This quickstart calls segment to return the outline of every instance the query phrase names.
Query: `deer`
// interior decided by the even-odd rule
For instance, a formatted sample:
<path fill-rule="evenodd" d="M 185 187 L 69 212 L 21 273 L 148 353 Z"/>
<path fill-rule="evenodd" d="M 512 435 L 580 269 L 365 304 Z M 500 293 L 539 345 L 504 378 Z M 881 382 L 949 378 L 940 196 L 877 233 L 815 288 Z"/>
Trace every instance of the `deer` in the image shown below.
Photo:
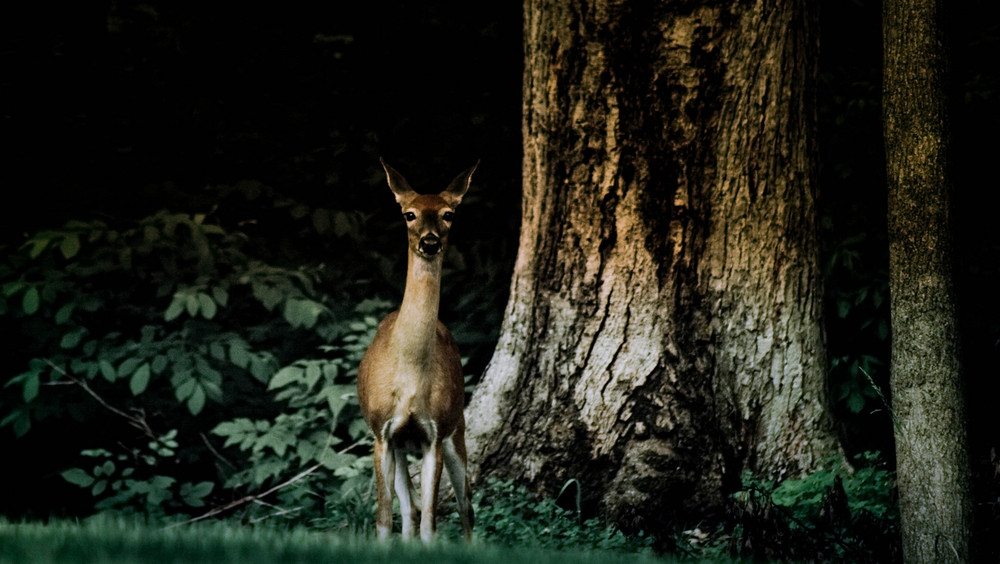
<path fill-rule="evenodd" d="M 471 540 L 474 518 L 467 468 L 464 409 L 464 382 L 458 346 L 447 328 L 438 320 L 443 260 L 455 211 L 465 195 L 479 162 L 461 173 L 439 194 L 419 194 L 412 189 L 402 175 L 380 158 L 389 187 L 401 209 L 408 233 L 408 256 L 405 289 L 400 307 L 382 320 L 359 365 L 357 384 L 361 412 L 374 436 L 373 453 L 377 503 L 376 528 L 379 540 L 387 540 L 392 532 L 394 494 L 398 497 L 402 522 L 401 535 L 405 541 L 413 538 L 418 521 L 421 541 L 431 543 L 436 529 L 436 506 L 442 467 L 446 470 L 455 495 L 464 539 Z M 408 469 L 407 454 L 412 452 L 422 455 L 420 478 L 420 511 Z"/>

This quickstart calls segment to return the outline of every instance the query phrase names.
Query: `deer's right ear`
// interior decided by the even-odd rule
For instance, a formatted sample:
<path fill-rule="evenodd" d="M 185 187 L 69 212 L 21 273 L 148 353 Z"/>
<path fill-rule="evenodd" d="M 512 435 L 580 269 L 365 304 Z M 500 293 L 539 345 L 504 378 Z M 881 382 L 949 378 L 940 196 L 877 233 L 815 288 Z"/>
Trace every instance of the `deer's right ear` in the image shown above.
<path fill-rule="evenodd" d="M 397 171 L 390 166 L 380 156 L 380 161 L 386 173 L 388 185 L 395 197 L 397 203 L 402 205 L 403 201 L 409 199 L 415 194 L 403 176 Z"/>

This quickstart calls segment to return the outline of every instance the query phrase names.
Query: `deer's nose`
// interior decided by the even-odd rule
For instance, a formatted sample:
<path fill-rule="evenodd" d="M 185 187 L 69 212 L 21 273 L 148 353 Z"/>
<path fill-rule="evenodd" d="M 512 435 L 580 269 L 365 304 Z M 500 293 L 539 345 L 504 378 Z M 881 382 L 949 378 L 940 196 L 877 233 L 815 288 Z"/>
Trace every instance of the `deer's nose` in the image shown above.
<path fill-rule="evenodd" d="M 442 243 L 440 238 L 435 234 L 431 233 L 422 237 L 420 240 L 418 245 L 420 252 L 428 256 L 433 256 L 442 250 Z"/>

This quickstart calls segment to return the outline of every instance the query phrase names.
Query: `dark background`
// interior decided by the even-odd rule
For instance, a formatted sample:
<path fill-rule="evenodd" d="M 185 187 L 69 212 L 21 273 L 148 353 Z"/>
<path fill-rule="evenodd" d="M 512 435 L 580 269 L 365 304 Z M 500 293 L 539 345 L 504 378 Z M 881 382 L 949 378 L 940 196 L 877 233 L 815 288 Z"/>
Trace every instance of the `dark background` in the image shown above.
<path fill-rule="evenodd" d="M 8 2 L 0 15 L 0 136 L 4 149 L 0 178 L 0 242 L 16 246 L 30 232 L 92 217 L 137 220 L 159 209 L 188 210 L 206 206 L 205 186 L 253 180 L 310 205 L 360 211 L 375 224 L 396 217 L 377 158 L 384 155 L 418 190 L 442 188 L 457 172 L 482 159 L 467 206 L 469 220 L 456 224 L 455 244 L 490 258 L 495 274 L 485 282 L 491 293 L 478 320 L 494 335 L 498 329 L 517 243 L 520 195 L 521 12 L 518 3 L 410 2 L 313 3 L 307 6 L 121 0 L 117 2 Z M 872 378 L 885 388 L 888 374 L 888 338 L 877 326 L 888 321 L 888 302 L 862 298 L 844 313 L 837 304 L 884 286 L 887 267 L 885 179 L 880 120 L 881 9 L 878 2 L 827 0 L 822 3 L 819 105 L 822 238 L 827 276 L 827 328 L 831 358 L 872 357 Z M 992 1 L 951 2 L 945 26 L 950 42 L 956 253 L 979 517 L 994 518 L 999 494 L 992 451 L 1000 445 L 995 409 L 1000 371 L 1000 304 L 996 292 L 1000 245 L 994 202 L 1000 31 Z M 832 383 L 841 433 L 849 451 L 877 449 L 892 457 L 891 424 L 872 398 L 860 413 L 848 408 Z M 286 255 L 287 260 L 320 260 L 337 247 L 323 246 Z M 490 356 L 487 342 L 472 355 L 471 370 L 479 374 Z M 257 224 L 257 236 L 279 238 L 283 225 Z M 31 450 L 20 443 L 3 457 L 7 467 Z M 17 474 L 28 481 L 38 468 L 26 461 Z M 371 244 L 386 245 L 403 235 L 396 235 L 372 238 Z M 443 317 L 464 315 L 460 308 L 446 305 Z M 5 362 L 18 362 L 16 351 L 6 351 Z M 14 440 L 5 428 L 1 445 Z M 831 378 L 852 378 L 833 370 Z"/>

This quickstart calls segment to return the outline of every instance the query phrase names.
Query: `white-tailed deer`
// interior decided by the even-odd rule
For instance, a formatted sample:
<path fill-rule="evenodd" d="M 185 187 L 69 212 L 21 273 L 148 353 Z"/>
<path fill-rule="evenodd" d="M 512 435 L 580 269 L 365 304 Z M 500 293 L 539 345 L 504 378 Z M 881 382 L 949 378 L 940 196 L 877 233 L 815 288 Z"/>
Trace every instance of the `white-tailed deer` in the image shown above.
<path fill-rule="evenodd" d="M 470 539 L 474 519 L 466 467 L 464 404 L 464 384 L 458 348 L 450 333 L 438 319 L 443 257 L 454 212 L 468 189 L 475 166 L 459 174 L 443 192 L 435 195 L 421 195 L 412 190 L 404 178 L 382 160 L 389 186 L 401 208 L 408 229 L 408 265 L 405 291 L 400 309 L 388 315 L 381 323 L 359 366 L 358 389 L 361 410 L 374 435 L 374 460 L 377 494 L 377 531 L 380 539 L 386 539 L 392 531 L 394 491 L 400 502 L 403 539 L 412 539 L 417 522 L 416 501 L 406 459 L 407 452 L 417 451 L 422 453 L 420 534 L 425 543 L 432 539 L 435 530 L 436 504 L 442 466 L 446 469 L 456 497 L 464 537 Z"/>

